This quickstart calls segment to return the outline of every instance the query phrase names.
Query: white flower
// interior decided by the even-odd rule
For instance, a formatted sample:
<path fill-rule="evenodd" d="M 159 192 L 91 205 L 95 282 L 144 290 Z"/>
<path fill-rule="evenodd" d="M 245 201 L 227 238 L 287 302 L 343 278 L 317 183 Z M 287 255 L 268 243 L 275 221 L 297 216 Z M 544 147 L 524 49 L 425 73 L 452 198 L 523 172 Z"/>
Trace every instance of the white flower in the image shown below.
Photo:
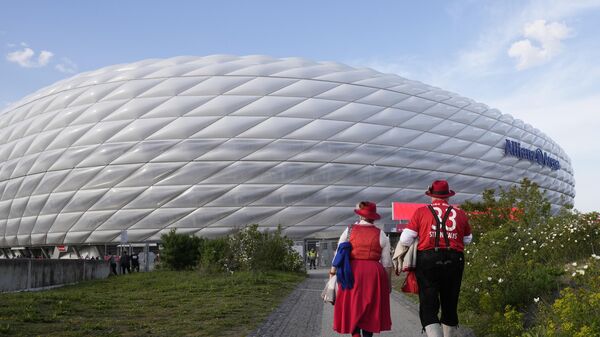
<path fill-rule="evenodd" d="M 479 288 L 475 288 L 474 290 L 475 292 L 479 292 Z"/>
<path fill-rule="evenodd" d="M 588 269 L 588 265 L 587 264 L 583 266 L 584 269 Z"/>
<path fill-rule="evenodd" d="M 521 251 L 525 250 L 524 249 L 524 247 L 521 247 Z"/>
<path fill-rule="evenodd" d="M 503 281 L 502 277 L 501 279 L 500 277 L 498 280 L 498 283 L 502 283 Z"/>
<path fill-rule="evenodd" d="M 582 275 L 585 275 L 585 271 L 582 269 L 578 269 L 576 272 Z"/>
<path fill-rule="evenodd" d="M 575 277 L 577 273 L 575 272 L 573 272 L 572 275 L 572 277 Z"/>
<path fill-rule="evenodd" d="M 488 277 L 487 279 L 488 281 L 492 281 L 492 277 Z"/>
<path fill-rule="evenodd" d="M 573 262 L 572 265 L 572 266 L 576 267 L 577 266 L 577 262 Z"/>
<path fill-rule="evenodd" d="M 535 303 L 538 303 L 540 299 L 539 297 L 536 297 L 533 299 Z"/>

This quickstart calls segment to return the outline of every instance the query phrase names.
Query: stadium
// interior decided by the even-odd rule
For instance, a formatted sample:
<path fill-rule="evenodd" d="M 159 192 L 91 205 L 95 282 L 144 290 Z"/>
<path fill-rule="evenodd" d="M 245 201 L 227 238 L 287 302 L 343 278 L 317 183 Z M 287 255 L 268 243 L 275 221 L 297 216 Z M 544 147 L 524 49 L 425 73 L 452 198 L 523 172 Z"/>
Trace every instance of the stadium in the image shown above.
<path fill-rule="evenodd" d="M 176 228 L 177 232 L 209 237 L 223 236 L 252 223 L 266 229 L 281 227 L 287 236 L 300 240 L 322 232 L 339 233 L 356 218 L 351 210 L 358 200 L 375 200 L 385 223 L 391 223 L 392 202 L 426 202 L 424 192 L 433 179 L 446 179 L 457 193 L 452 202 L 477 201 L 484 189 L 510 186 L 527 177 L 541 186 L 555 209 L 574 200 L 575 184 L 569 157 L 555 141 L 525 122 L 456 94 L 396 75 L 330 62 L 315 62 L 299 58 L 215 55 L 203 57 L 178 57 L 115 65 L 79 74 L 38 91 L 9 106 L 0 115 L 0 255 L 6 257 L 14 250 L 45 249 L 48 256 L 56 246 L 88 247 L 160 241 L 160 235 Z"/>

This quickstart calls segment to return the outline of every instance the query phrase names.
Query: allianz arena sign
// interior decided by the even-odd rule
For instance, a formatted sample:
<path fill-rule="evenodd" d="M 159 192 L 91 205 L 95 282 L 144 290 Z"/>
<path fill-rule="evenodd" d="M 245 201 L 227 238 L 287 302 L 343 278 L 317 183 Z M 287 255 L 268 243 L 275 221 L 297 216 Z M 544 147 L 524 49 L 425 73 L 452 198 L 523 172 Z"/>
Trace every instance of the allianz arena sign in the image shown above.
<path fill-rule="evenodd" d="M 453 93 L 395 75 L 329 62 L 314 62 L 299 58 L 215 55 L 151 60 L 112 66 L 80 74 L 40 90 L 7 107 L 0 115 L 0 248 L 66 245 L 96 245 L 119 242 L 122 231 L 127 232 L 129 242 L 154 241 L 174 227 L 179 232 L 211 237 L 224 235 L 253 222 L 268 230 L 281 225 L 287 235 L 299 239 L 320 231 L 338 232 L 355 219 L 352 209 L 359 200 L 375 200 L 385 223 L 391 221 L 392 201 L 425 203 L 424 189 L 435 179 L 446 179 L 457 193 L 452 203 L 478 199 L 484 189 L 511 186 L 526 177 L 543 187 L 555 210 L 563 203 L 572 203 L 575 195 L 573 173 L 569 157 L 558 144 L 537 129 L 509 115 Z M 544 166 L 511 144 L 506 156 L 506 139 L 517 142 L 520 149 L 543 149 Z"/>
<path fill-rule="evenodd" d="M 521 147 L 521 144 L 518 142 L 506 139 L 505 146 L 505 154 L 515 156 L 522 159 L 526 159 L 539 164 L 539 165 L 546 166 L 550 167 L 552 170 L 556 170 L 560 169 L 560 162 L 556 159 L 553 158 L 547 153 L 538 148 L 534 150 L 531 150 Z"/>

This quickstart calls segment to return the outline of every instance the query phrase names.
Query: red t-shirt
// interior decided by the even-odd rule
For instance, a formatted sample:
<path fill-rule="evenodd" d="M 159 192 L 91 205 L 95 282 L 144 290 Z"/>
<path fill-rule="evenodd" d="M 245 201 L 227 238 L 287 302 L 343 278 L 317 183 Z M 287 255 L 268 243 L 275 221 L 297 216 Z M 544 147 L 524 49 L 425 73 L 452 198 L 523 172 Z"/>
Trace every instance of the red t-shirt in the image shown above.
<path fill-rule="evenodd" d="M 422 207 L 416 210 L 406 228 L 414 231 L 418 233 L 419 242 L 417 248 L 419 250 L 427 250 L 435 248 L 436 220 L 428 207 Z M 451 249 L 461 252 L 464 250 L 464 245 L 463 238 L 471 234 L 471 228 L 468 222 L 468 218 L 463 210 L 453 207 L 445 224 Z M 442 200 L 436 200 L 431 204 L 438 215 L 440 222 L 449 206 L 447 202 Z M 439 247 L 445 248 L 446 244 L 442 229 L 440 229 Z"/>

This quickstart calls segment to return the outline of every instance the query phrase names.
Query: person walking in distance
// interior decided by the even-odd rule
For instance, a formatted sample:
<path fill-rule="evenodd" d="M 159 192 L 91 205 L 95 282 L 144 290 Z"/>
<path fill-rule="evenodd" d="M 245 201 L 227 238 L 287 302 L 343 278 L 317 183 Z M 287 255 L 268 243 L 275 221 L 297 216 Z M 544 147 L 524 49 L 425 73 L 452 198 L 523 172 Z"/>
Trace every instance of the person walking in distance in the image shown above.
<path fill-rule="evenodd" d="M 420 303 L 419 312 L 421 323 L 428 337 L 455 337 L 458 324 L 457 308 L 464 267 L 464 246 L 472 241 L 472 234 L 466 213 L 458 208 L 449 205 L 448 199 L 456 193 L 449 189 L 448 181 L 443 180 L 435 180 L 425 194 L 431 198 L 431 204 L 416 210 L 407 226 L 403 231 L 400 238 L 400 243 L 405 246 L 410 246 L 418 237 L 416 270 L 415 272 L 419 289 L 419 299 Z M 441 305 L 441 318 L 437 317 Z"/>
<path fill-rule="evenodd" d="M 131 267 L 132 271 L 136 271 L 139 272 L 140 270 L 139 256 L 138 253 L 133 253 L 130 258 L 131 262 Z"/>
<path fill-rule="evenodd" d="M 384 232 L 374 225 L 375 221 L 381 218 L 374 203 L 367 201 L 361 201 L 353 211 L 360 217 L 360 221 L 348 227 L 342 234 L 339 240 L 338 247 L 329 276 L 337 275 L 338 289 L 334 306 L 334 316 L 333 329 L 339 333 L 348 333 L 355 337 L 371 337 L 375 333 L 391 330 L 390 298 L 392 265 L 389 239 Z"/>
<path fill-rule="evenodd" d="M 308 255 L 309 263 L 309 269 L 316 269 L 316 265 L 317 253 L 315 249 L 313 248 L 311 248 L 307 255 Z"/>
<path fill-rule="evenodd" d="M 121 274 L 131 273 L 130 264 L 130 258 L 127 252 L 125 251 L 124 250 L 122 254 L 120 260 Z"/>
<path fill-rule="evenodd" d="M 116 276 L 117 274 L 117 263 L 115 255 L 111 254 L 109 255 L 108 256 L 108 260 L 110 264 L 111 273 Z"/>

